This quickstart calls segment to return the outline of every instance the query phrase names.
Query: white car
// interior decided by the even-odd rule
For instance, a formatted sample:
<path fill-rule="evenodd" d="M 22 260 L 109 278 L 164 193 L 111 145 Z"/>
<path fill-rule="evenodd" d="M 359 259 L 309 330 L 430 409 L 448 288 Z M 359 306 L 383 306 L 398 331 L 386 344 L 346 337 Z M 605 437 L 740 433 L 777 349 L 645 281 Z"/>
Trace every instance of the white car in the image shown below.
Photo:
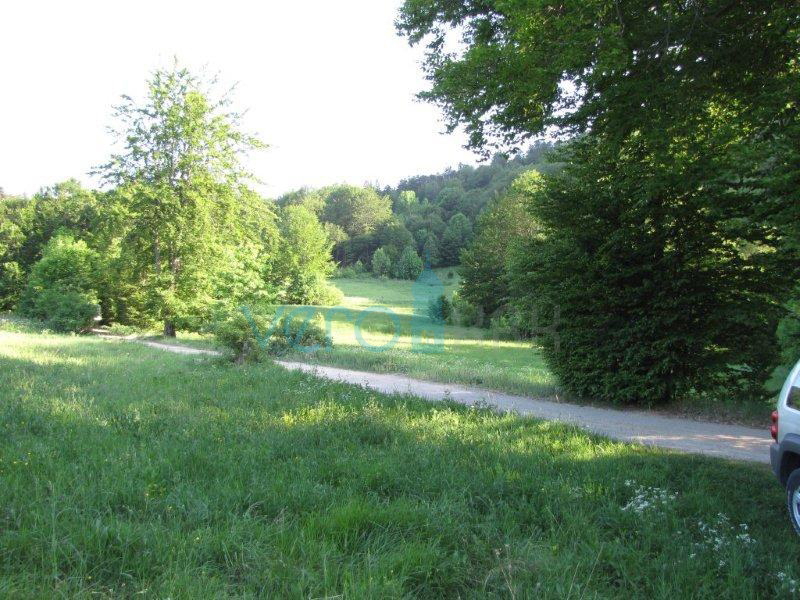
<path fill-rule="evenodd" d="M 779 397 L 777 410 L 772 413 L 771 435 L 775 441 L 770 449 L 772 469 L 781 483 L 787 488 L 787 502 L 790 519 L 796 532 L 800 535 L 800 362 L 798 362 L 788 377 Z"/>

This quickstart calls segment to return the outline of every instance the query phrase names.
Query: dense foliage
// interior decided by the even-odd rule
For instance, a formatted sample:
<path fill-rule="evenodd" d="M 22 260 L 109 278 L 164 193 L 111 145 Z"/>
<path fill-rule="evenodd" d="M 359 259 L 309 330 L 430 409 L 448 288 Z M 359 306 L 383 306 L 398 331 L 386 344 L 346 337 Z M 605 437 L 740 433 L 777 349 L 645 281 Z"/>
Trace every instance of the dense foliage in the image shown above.
<path fill-rule="evenodd" d="M 703 392 L 757 394 L 778 358 L 776 329 L 798 275 L 797 189 L 800 142 L 797 105 L 800 14 L 793 3 L 730 2 L 719 0 L 651 4 L 570 1 L 559 5 L 498 0 L 456 3 L 445 0 L 406 0 L 397 23 L 400 31 L 413 43 L 427 44 L 426 66 L 432 87 L 421 96 L 442 106 L 452 127 L 466 126 L 473 149 L 515 145 L 554 126 L 563 134 L 578 133 L 562 156 L 564 171 L 546 178 L 538 190 L 529 190 L 529 211 L 539 230 L 521 235 L 508 228 L 511 251 L 482 254 L 481 244 L 502 238 L 503 224 L 489 218 L 479 226 L 478 241 L 466 255 L 464 296 L 489 307 L 489 289 L 508 290 L 508 300 L 498 296 L 496 303 L 516 308 L 520 321 L 531 333 L 543 333 L 549 363 L 569 392 L 619 402 L 660 402 Z M 452 53 L 455 30 L 462 32 L 461 50 Z"/>
<path fill-rule="evenodd" d="M 84 241 L 76 241 L 70 235 L 62 234 L 51 239 L 44 248 L 42 257 L 32 268 L 20 305 L 22 314 L 45 321 L 46 325 L 55 331 L 66 332 L 78 332 L 89 327 L 100 311 L 96 295 L 96 257 Z"/>
<path fill-rule="evenodd" d="M 413 246 L 409 245 L 403 251 L 398 260 L 393 274 L 399 279 L 415 280 L 419 277 L 423 270 L 424 265 L 422 260 L 417 253 Z"/>
<path fill-rule="evenodd" d="M 506 194 L 497 199 L 478 220 L 478 232 L 471 244 L 461 254 L 462 297 L 480 309 L 485 316 L 490 316 L 507 305 L 510 300 L 510 294 L 507 270 L 511 249 L 516 245 L 532 237 L 537 230 L 534 220 L 529 211 L 529 200 L 545 185 L 542 175 L 536 171 L 530 171 L 518 177 Z"/>
<path fill-rule="evenodd" d="M 493 200 L 504 193 L 518 175 L 531 169 L 547 172 L 556 171 L 559 165 L 547 162 L 546 156 L 553 146 L 547 143 L 536 143 L 525 152 L 511 159 L 499 154 L 486 164 L 476 167 L 464 165 L 435 175 L 418 176 L 403 180 L 395 187 L 381 190 L 342 185 L 313 190 L 302 189 L 286 194 L 277 200 L 279 206 L 301 205 L 320 216 L 334 246 L 333 257 L 344 268 L 361 261 L 363 265 L 373 265 L 375 252 L 382 250 L 377 262 L 381 269 L 373 274 L 400 277 L 397 266 L 408 247 L 412 247 L 418 257 L 433 267 L 459 265 L 461 252 L 471 241 L 476 220 Z"/>
<path fill-rule="evenodd" d="M 305 315 L 280 314 L 273 312 L 257 312 L 237 310 L 217 317 L 206 329 L 212 333 L 219 344 L 232 353 L 234 360 L 238 363 L 262 361 L 265 357 L 282 355 L 293 350 L 303 352 L 332 347 L 332 341 L 320 319 Z"/>
<path fill-rule="evenodd" d="M 261 306 L 278 302 L 311 303 L 337 303 L 338 297 L 325 281 L 334 268 L 330 253 L 335 230 L 325 229 L 314 212 L 298 207 L 279 208 L 247 187 L 252 177 L 241 168 L 241 157 L 250 149 L 259 148 L 262 143 L 239 130 L 237 114 L 230 110 L 228 97 L 216 97 L 212 88 L 183 68 L 155 72 L 143 101 L 125 97 L 116 111 L 119 153 L 98 170 L 110 185 L 107 191 L 86 190 L 73 180 L 43 190 L 30 199 L 0 196 L 0 309 L 20 308 L 33 315 L 65 323 L 61 328 L 76 329 L 88 311 L 87 305 L 99 302 L 104 322 L 141 326 L 162 325 L 166 335 L 173 335 L 176 328 L 198 329 L 221 311 L 230 311 L 241 305 Z M 72 286 L 68 295 L 49 291 L 64 285 L 41 276 L 45 268 L 70 248 L 92 254 L 92 289 Z M 76 315 L 66 314 L 71 304 Z"/>

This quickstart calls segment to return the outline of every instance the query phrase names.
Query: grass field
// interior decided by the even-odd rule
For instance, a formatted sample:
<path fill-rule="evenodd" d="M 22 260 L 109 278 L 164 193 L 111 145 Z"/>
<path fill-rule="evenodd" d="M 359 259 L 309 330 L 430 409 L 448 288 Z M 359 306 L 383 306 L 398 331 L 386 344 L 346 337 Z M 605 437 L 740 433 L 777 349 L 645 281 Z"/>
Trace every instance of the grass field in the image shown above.
<path fill-rule="evenodd" d="M 331 282 L 345 294 L 340 311 L 331 313 L 331 332 L 334 342 L 334 348 L 313 353 L 295 352 L 286 358 L 312 363 L 376 372 L 397 373 L 427 380 L 477 386 L 492 390 L 534 397 L 561 397 L 554 378 L 548 369 L 536 344 L 524 341 L 499 340 L 490 329 L 444 325 L 444 343 L 439 353 L 421 353 L 412 351 L 411 323 L 414 311 L 411 281 L 383 280 L 366 275 L 358 278 L 336 279 Z M 773 401 L 730 399 L 694 398 L 657 409 L 664 413 L 708 420 L 768 427 L 770 414 L 773 409 Z M 216 348 L 213 338 L 195 333 L 179 332 L 177 339 L 164 340 L 155 332 L 138 332 L 151 339 L 203 348 Z M 451 296 L 458 286 L 459 279 L 454 269 L 438 269 L 437 273 L 446 295 Z M 289 306 L 286 311 L 298 309 L 325 314 L 328 308 Z M 591 402 L 591 399 L 565 398 L 573 402 Z M 356 333 L 355 322 L 359 317 L 360 339 Z M 394 316 L 386 315 L 387 308 Z"/>
<path fill-rule="evenodd" d="M 332 350 L 310 354 L 297 353 L 291 358 L 308 362 L 376 372 L 402 373 L 414 377 L 448 383 L 471 385 L 504 392 L 536 397 L 561 396 L 554 378 L 548 369 L 536 344 L 524 341 L 505 341 L 497 339 L 492 331 L 485 328 L 445 326 L 443 352 L 427 354 L 412 351 L 410 322 L 413 309 L 412 283 L 407 281 L 381 280 L 366 276 L 358 278 L 332 280 L 345 296 L 342 307 L 370 315 L 361 322 L 362 341 L 355 334 L 354 319 L 334 314 L 332 332 L 335 344 Z M 767 427 L 773 402 L 760 400 L 744 401 L 740 399 L 726 400 L 696 397 L 658 409 L 664 413 L 702 419 Z M 444 287 L 445 294 L 451 296 L 458 286 L 458 276 L 448 277 L 454 269 L 438 269 L 437 274 Z M 390 343 L 396 331 L 399 335 L 391 349 L 382 351 L 372 350 Z M 399 316 L 397 322 L 380 312 L 381 308 L 390 310 Z M 592 399 L 567 398 L 574 402 L 586 402 Z"/>
<path fill-rule="evenodd" d="M 800 576 L 800 548 L 785 518 L 782 492 L 765 467 L 680 455 L 614 442 L 569 427 L 443 403 L 430 404 L 407 397 L 387 397 L 360 388 L 322 381 L 270 365 L 233 366 L 220 360 L 171 355 L 130 343 L 30 333 L 7 322 L 0 333 L 0 597 L 239 597 L 372 598 L 427 597 L 581 598 L 792 597 Z"/>
<path fill-rule="evenodd" d="M 449 383 L 473 385 L 532 396 L 552 396 L 555 392 L 555 383 L 537 348 L 529 342 L 499 340 L 487 329 L 444 325 L 444 345 L 438 348 L 434 345 L 431 353 L 413 351 L 411 329 L 413 310 L 412 283 L 407 281 L 381 280 L 366 276 L 352 279 L 339 279 L 332 281 L 345 295 L 342 307 L 353 311 L 353 315 L 334 314 L 332 328 L 334 346 L 332 350 L 305 355 L 299 353 L 294 357 L 310 362 L 371 371 L 401 373 L 414 377 Z M 452 269 L 438 269 L 437 273 L 444 287 L 445 295 L 452 296 L 458 285 L 458 276 L 448 277 Z M 354 315 L 362 315 L 360 340 L 356 334 Z M 380 310 L 388 309 L 398 317 L 394 320 Z M 376 350 L 391 345 L 387 350 Z"/>

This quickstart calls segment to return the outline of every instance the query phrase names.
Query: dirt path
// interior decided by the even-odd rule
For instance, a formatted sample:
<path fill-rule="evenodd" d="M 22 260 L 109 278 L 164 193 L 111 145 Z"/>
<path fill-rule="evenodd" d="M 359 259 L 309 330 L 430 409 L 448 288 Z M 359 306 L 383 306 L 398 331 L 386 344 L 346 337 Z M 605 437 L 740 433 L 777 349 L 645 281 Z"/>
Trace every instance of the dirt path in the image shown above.
<path fill-rule="evenodd" d="M 569 404 L 506 394 L 451 384 L 445 384 L 418 380 L 400 375 L 365 372 L 295 362 L 275 361 L 288 370 L 300 370 L 326 379 L 361 385 L 387 394 L 404 393 L 435 401 L 447 398 L 465 405 L 488 404 L 498 409 L 523 415 L 575 424 L 593 432 L 618 440 L 731 459 L 763 463 L 769 463 L 769 447 L 772 441 L 767 431 L 754 428 L 705 422 L 658 415 L 642 411 L 617 410 Z M 116 336 L 99 335 L 106 339 L 135 341 L 153 348 L 180 354 L 219 356 L 219 352 L 157 342 Z"/>
<path fill-rule="evenodd" d="M 363 372 L 294 362 L 276 361 L 289 370 L 299 370 L 329 379 L 362 385 L 384 393 L 407 393 L 427 399 L 437 401 L 446 397 L 465 405 L 487 403 L 501 410 L 544 419 L 571 423 L 585 428 L 590 431 L 619 440 L 732 459 L 765 463 L 769 463 L 769 447 L 772 441 L 767 431 L 741 426 L 711 423 L 658 415 L 641 411 L 627 411 L 590 407 L 511 395 L 456 385 L 428 382 L 397 375 Z"/>
<path fill-rule="evenodd" d="M 166 351 L 178 354 L 193 355 L 198 355 L 221 356 L 221 353 L 217 351 L 194 348 L 185 346 L 152 341 L 140 339 L 134 336 L 124 336 L 99 333 L 93 330 L 97 337 L 108 340 L 123 341 L 131 341 L 142 344 L 149 347 Z"/>

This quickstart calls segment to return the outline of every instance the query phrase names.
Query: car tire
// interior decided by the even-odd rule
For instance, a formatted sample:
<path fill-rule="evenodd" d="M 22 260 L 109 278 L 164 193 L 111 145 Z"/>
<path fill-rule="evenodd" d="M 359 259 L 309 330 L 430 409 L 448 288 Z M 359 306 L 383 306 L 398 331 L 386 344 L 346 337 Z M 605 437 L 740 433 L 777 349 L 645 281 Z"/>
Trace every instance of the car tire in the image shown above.
<path fill-rule="evenodd" d="M 800 536 L 800 469 L 795 469 L 791 474 L 787 483 L 787 506 L 790 520 L 796 533 Z"/>

